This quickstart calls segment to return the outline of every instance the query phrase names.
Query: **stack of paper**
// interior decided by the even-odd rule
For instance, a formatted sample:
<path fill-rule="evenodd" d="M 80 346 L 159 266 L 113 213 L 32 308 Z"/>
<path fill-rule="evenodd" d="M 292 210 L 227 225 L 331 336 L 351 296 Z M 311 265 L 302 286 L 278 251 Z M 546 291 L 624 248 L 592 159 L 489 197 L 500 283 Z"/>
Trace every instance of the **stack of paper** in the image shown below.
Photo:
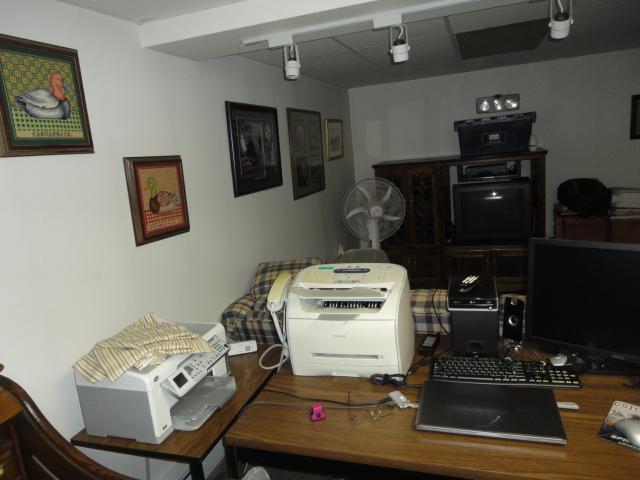
<path fill-rule="evenodd" d="M 640 216 L 640 188 L 627 188 L 615 187 L 611 189 L 612 194 L 611 207 L 611 216 Z"/>

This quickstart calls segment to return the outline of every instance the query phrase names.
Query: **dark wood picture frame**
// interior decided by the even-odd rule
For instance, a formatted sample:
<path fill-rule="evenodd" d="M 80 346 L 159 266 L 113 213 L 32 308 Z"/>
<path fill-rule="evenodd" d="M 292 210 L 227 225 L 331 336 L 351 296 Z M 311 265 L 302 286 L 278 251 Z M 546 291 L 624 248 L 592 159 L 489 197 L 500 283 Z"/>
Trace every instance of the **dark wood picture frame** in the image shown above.
<path fill-rule="evenodd" d="M 94 153 L 94 148 L 89 124 L 77 50 L 0 34 L 0 156 L 13 156 L 82 153 Z"/>
<path fill-rule="evenodd" d="M 282 173 L 277 112 L 276 108 L 225 101 L 232 173 L 234 197 L 252 193 L 282 185 Z"/>
<path fill-rule="evenodd" d="M 124 157 L 124 165 L 136 245 L 138 246 L 182 233 L 188 232 L 190 228 L 182 163 L 180 156 Z"/>
<path fill-rule="evenodd" d="M 294 199 L 298 199 L 324 189 L 325 185 L 323 143 L 321 116 L 319 112 L 289 108 L 287 108 L 288 124 Z"/>
<path fill-rule="evenodd" d="M 630 139 L 640 139 L 640 94 L 632 96 L 631 111 L 630 135 Z"/>

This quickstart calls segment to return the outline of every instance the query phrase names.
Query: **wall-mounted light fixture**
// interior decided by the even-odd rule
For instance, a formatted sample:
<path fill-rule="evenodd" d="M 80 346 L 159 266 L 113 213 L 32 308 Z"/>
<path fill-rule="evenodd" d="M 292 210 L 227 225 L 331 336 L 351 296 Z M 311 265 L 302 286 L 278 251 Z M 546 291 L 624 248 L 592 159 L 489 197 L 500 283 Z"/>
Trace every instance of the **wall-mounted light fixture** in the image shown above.
<path fill-rule="evenodd" d="M 520 107 L 520 94 L 513 94 L 503 95 L 497 94 L 489 97 L 478 97 L 476 100 L 476 113 L 492 113 L 497 112 L 518 110 Z"/>
<path fill-rule="evenodd" d="M 565 10 L 563 2 L 566 0 L 550 0 L 549 9 L 550 23 L 549 21 L 550 33 L 550 37 L 553 39 L 563 39 L 569 36 L 570 27 L 573 23 L 573 9 L 572 4 L 573 0 L 568 0 L 569 8 L 568 12 Z M 554 4 L 556 5 L 555 12 L 554 11 Z"/>
<path fill-rule="evenodd" d="M 392 56 L 394 63 L 399 63 L 406 62 L 409 58 L 409 54 L 410 46 L 408 42 L 408 32 L 405 24 L 397 24 L 389 27 L 389 32 L 390 50 L 389 52 Z"/>

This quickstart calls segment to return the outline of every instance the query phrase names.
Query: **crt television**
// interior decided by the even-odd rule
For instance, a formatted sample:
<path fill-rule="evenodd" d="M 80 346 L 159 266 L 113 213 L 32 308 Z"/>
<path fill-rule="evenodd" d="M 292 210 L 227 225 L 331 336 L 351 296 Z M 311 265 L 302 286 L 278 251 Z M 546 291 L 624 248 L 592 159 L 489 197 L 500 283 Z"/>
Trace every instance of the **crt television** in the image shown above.
<path fill-rule="evenodd" d="M 463 243 L 476 242 L 497 242 L 521 241 L 531 237 L 532 225 L 530 182 L 527 177 L 515 180 L 495 182 L 469 183 L 462 183 L 452 186 L 454 222 L 454 241 Z"/>
<path fill-rule="evenodd" d="M 640 322 L 638 318 L 638 301 L 640 282 L 640 245 L 548 239 L 531 239 L 529 243 L 528 292 L 526 319 L 527 340 L 537 343 L 552 350 L 577 355 L 585 361 L 592 371 L 640 372 Z"/>

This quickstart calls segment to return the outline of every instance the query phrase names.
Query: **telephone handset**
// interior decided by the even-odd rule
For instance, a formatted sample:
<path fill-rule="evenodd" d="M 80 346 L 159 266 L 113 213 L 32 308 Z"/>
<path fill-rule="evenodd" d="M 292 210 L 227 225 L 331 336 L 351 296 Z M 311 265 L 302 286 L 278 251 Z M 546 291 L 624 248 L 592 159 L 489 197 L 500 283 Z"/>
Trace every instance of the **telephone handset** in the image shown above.
<path fill-rule="evenodd" d="M 267 307 L 271 314 L 277 334 L 281 343 L 272 346 L 265 350 L 259 360 L 260 366 L 265 369 L 271 369 L 278 368 L 288 360 L 289 352 L 286 336 L 286 321 L 282 322 L 285 328 L 281 329 L 276 313 L 282 310 L 284 306 L 289 288 L 293 280 L 291 273 L 286 273 L 280 273 L 274 282 L 267 296 Z M 266 366 L 261 362 L 269 351 L 276 347 L 282 347 L 280 359 L 278 363 L 274 365 Z"/>
<path fill-rule="evenodd" d="M 287 272 L 288 273 L 280 273 L 274 282 L 269 292 L 267 299 L 267 308 L 272 312 L 279 312 L 283 307 L 285 298 L 288 291 L 288 288 L 293 278 L 291 274 Z"/>

